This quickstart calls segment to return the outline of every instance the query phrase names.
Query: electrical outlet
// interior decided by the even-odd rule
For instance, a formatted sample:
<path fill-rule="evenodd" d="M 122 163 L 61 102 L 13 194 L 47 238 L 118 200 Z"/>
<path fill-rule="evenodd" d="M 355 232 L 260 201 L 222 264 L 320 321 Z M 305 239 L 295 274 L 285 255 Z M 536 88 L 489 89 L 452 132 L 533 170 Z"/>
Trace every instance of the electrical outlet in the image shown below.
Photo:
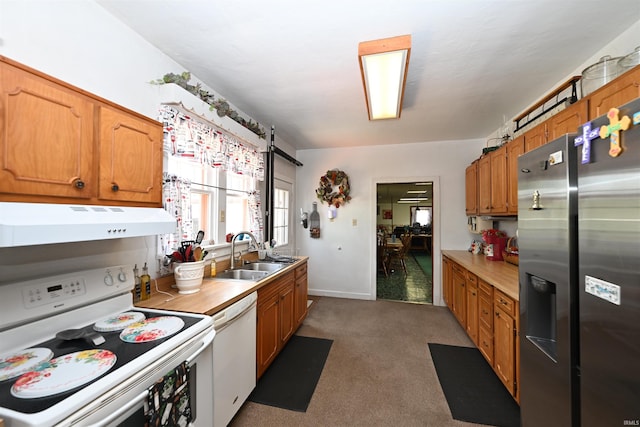
<path fill-rule="evenodd" d="M 226 222 L 226 211 L 224 210 L 220 210 L 220 213 L 219 218 L 220 222 Z"/>
<path fill-rule="evenodd" d="M 352 219 L 352 225 L 353 227 L 357 227 L 357 219 L 353 218 L 355 219 Z"/>

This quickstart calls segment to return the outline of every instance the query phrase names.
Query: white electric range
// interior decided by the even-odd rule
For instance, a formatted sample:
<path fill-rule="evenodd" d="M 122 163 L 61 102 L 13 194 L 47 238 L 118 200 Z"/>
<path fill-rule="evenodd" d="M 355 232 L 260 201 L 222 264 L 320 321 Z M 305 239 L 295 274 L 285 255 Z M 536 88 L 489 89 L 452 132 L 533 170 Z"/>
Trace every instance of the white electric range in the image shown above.
<path fill-rule="evenodd" d="M 131 291 L 134 286 L 133 265 L 118 265 L 102 268 L 75 272 L 16 283 L 0 285 L 0 415 L 7 427 L 96 425 L 103 426 L 150 425 L 176 417 L 174 425 L 211 426 L 213 422 L 212 369 L 214 329 L 212 319 L 206 315 L 134 308 Z M 169 385 L 175 386 L 175 394 L 162 397 Z"/>

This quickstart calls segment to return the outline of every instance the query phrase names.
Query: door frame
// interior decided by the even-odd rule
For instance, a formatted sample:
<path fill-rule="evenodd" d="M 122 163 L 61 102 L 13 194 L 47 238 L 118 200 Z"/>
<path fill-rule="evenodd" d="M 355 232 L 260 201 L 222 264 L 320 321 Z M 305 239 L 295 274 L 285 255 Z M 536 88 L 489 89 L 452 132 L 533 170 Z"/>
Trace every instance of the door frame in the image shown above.
<path fill-rule="evenodd" d="M 371 257 L 370 258 L 370 299 L 376 300 L 377 264 L 376 254 L 377 244 L 376 236 L 377 220 L 377 214 L 376 210 L 377 204 L 377 184 L 387 184 L 413 182 L 432 182 L 433 196 L 432 213 L 433 217 L 432 236 L 432 279 L 433 283 L 432 296 L 432 302 L 434 306 L 445 306 L 442 296 L 441 264 L 439 255 L 440 253 L 441 238 L 440 191 L 440 176 L 410 176 L 400 177 L 396 176 L 394 177 L 376 177 L 372 178 L 370 194 L 371 205 L 369 210 L 370 214 L 370 221 L 372 229 L 368 232 Z"/>

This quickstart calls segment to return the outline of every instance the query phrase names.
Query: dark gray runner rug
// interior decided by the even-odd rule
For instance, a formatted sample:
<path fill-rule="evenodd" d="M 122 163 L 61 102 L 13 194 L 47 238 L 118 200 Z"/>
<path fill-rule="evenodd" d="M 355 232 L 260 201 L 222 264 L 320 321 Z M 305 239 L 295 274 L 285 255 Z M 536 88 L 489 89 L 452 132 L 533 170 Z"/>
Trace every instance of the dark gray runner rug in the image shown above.
<path fill-rule="evenodd" d="M 520 423 L 520 408 L 477 348 L 463 347 L 429 343 L 429 347 L 439 380 L 454 419 L 473 423 L 505 427 L 518 427 Z"/>
<path fill-rule="evenodd" d="M 249 401 L 300 412 L 306 412 L 333 342 L 333 340 L 294 335 L 257 383 L 256 387 L 248 398 Z"/>

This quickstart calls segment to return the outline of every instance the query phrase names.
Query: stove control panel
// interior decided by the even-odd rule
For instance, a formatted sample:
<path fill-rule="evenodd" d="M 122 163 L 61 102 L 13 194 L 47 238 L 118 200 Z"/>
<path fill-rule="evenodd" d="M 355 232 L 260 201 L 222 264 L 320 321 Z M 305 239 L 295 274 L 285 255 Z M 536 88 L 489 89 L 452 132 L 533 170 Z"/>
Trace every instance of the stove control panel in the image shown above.
<path fill-rule="evenodd" d="M 81 295 L 86 294 L 86 285 L 83 278 L 71 278 L 42 283 L 34 286 L 23 289 L 23 300 L 26 308 L 30 308 L 46 304 L 59 302 L 73 298 Z"/>
<path fill-rule="evenodd" d="M 134 282 L 133 265 L 116 265 L 106 267 L 84 270 L 49 276 L 31 280 L 0 285 L 0 314 L 0 331 L 11 326 L 78 307 L 86 306 L 99 301 L 103 301 L 118 296 L 126 295 L 133 290 Z"/>

